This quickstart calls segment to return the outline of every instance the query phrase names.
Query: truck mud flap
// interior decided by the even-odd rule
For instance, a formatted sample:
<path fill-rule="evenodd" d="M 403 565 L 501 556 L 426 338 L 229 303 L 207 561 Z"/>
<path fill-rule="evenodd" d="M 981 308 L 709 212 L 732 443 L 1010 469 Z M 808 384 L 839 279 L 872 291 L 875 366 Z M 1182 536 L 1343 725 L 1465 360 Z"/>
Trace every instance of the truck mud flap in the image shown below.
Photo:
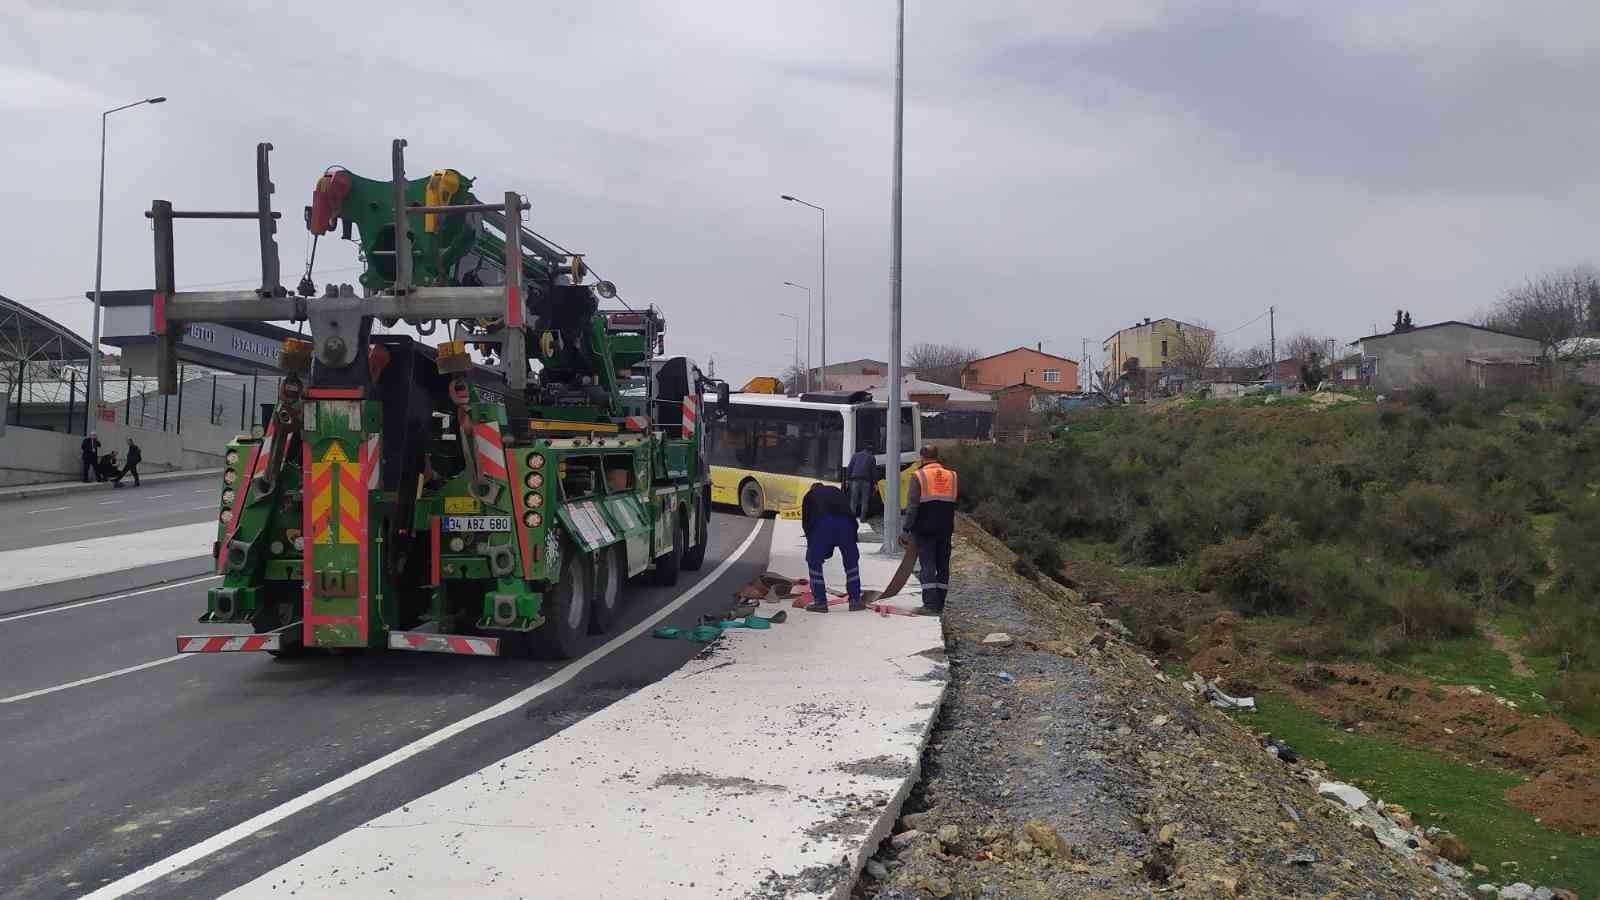
<path fill-rule="evenodd" d="M 401 650 L 421 652 L 449 653 L 478 656 L 500 656 L 500 638 L 442 634 L 422 632 L 390 631 L 388 637 L 388 647 L 393 650 Z"/>
<path fill-rule="evenodd" d="M 230 652 L 281 651 L 300 646 L 301 623 L 295 623 L 266 633 L 243 635 L 213 634 L 183 635 L 176 636 L 177 653 L 207 653 Z"/>

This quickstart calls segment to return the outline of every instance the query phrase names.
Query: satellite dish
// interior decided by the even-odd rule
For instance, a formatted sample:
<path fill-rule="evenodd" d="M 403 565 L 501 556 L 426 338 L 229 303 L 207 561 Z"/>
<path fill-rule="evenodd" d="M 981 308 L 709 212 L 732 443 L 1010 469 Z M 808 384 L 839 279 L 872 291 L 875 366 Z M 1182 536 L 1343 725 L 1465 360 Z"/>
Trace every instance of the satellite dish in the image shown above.
<path fill-rule="evenodd" d="M 604 299 L 611 299 L 615 297 L 617 292 L 615 286 L 611 281 L 601 280 L 595 284 L 593 289 L 598 296 Z"/>

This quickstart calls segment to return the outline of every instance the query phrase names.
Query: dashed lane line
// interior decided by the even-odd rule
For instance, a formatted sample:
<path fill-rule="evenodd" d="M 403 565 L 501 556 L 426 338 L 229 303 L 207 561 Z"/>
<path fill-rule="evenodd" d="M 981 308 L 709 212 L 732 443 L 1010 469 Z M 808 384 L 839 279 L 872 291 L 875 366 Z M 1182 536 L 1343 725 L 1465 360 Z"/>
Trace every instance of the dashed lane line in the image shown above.
<path fill-rule="evenodd" d="M 27 512 L 28 515 L 67 510 L 72 508 L 68 506 L 64 506 L 60 507 L 55 507 L 32 510 Z"/>
<path fill-rule="evenodd" d="M 514 712 L 530 702 L 565 685 L 599 661 L 641 635 L 705 590 L 741 559 L 762 532 L 765 522 L 759 520 L 741 544 L 711 573 L 650 616 L 559 671 L 489 707 L 446 726 L 305 793 L 85 895 L 84 900 L 107 900 L 124 896 L 230 846 L 265 828 L 334 796 L 472 728 Z"/>
<path fill-rule="evenodd" d="M 190 658 L 198 654 L 177 654 L 171 656 L 58 685 L 51 687 L 0 699 L 0 704 L 10 704 L 66 690 Z"/>

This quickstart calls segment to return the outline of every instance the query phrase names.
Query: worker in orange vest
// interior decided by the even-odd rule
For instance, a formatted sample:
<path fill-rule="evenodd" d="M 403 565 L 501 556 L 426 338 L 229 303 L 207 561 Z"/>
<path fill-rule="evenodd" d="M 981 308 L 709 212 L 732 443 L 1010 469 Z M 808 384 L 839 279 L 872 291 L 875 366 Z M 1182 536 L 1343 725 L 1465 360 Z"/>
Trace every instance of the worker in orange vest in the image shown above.
<path fill-rule="evenodd" d="M 922 596 L 921 615 L 938 615 L 942 613 L 949 584 L 949 567 L 958 493 L 958 477 L 956 472 L 942 465 L 937 447 L 924 446 L 921 451 L 922 464 L 908 485 L 908 504 L 903 532 L 916 538 Z"/>

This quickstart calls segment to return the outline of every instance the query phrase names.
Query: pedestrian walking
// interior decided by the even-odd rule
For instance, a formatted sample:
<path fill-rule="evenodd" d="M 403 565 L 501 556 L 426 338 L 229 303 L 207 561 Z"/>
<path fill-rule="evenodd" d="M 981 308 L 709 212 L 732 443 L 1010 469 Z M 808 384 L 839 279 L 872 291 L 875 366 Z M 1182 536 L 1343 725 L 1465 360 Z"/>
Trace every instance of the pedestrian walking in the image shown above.
<path fill-rule="evenodd" d="M 90 482 L 91 472 L 95 475 L 95 481 L 101 481 L 97 466 L 99 455 L 100 443 L 95 432 L 90 432 L 83 440 L 80 445 L 82 479 L 84 483 Z"/>
<path fill-rule="evenodd" d="M 868 518 L 872 485 L 876 480 L 876 457 L 864 446 L 852 456 L 847 466 L 846 479 L 849 490 L 850 510 L 857 520 L 864 521 Z"/>
<path fill-rule="evenodd" d="M 916 612 L 923 615 L 938 615 L 942 613 L 949 585 L 949 568 L 958 492 L 958 478 L 956 472 L 943 466 L 937 447 L 924 446 L 921 451 L 922 464 L 908 485 L 908 503 L 904 533 L 916 537 L 923 606 Z"/>
<path fill-rule="evenodd" d="M 120 487 L 122 478 L 132 473 L 135 487 L 140 486 L 140 478 L 137 466 L 142 460 L 142 451 L 130 436 L 127 440 L 127 448 L 124 467 L 113 480 L 113 487 Z"/>
<path fill-rule="evenodd" d="M 819 481 L 809 489 L 802 502 L 802 526 L 807 542 L 806 557 L 808 566 L 809 586 L 812 602 L 807 608 L 813 612 L 825 613 L 829 611 L 823 568 L 824 561 L 831 558 L 836 548 L 840 553 L 845 569 L 850 611 L 864 610 L 859 568 L 859 550 L 857 542 L 857 523 L 842 489 Z"/>

